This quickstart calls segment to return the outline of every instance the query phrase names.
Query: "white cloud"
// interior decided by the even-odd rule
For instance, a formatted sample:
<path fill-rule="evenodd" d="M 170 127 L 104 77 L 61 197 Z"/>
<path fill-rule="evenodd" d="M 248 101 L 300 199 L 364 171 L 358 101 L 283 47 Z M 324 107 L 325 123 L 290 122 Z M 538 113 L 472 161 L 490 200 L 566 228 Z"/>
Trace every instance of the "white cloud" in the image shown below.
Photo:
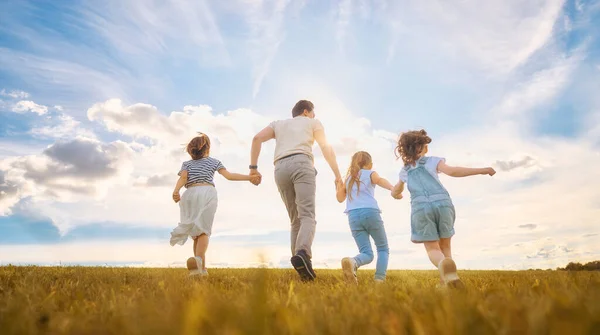
<path fill-rule="evenodd" d="M 48 121 L 53 124 L 49 126 L 41 126 L 32 128 L 29 132 L 32 136 L 39 138 L 52 138 L 65 140 L 66 139 L 70 139 L 78 137 L 95 138 L 95 134 L 89 130 L 82 128 L 81 123 L 70 116 L 65 114 L 59 114 L 59 115 L 50 117 Z"/>
<path fill-rule="evenodd" d="M 198 132 L 202 132 L 218 139 L 218 143 L 213 143 L 213 146 L 218 146 L 228 154 L 233 154 L 243 146 L 248 145 L 254 134 L 267 124 L 270 120 L 247 109 L 240 109 L 221 114 L 215 114 L 209 106 L 184 106 L 183 111 L 172 111 L 168 116 L 160 113 L 156 107 L 146 104 L 136 104 L 129 106 L 123 106 L 121 101 L 117 99 L 112 99 L 102 103 L 95 104 L 88 111 L 88 118 L 92 121 L 97 121 L 105 125 L 107 129 L 137 138 L 146 138 L 154 140 L 157 146 L 166 150 L 170 145 L 170 150 L 183 147 Z"/>
<path fill-rule="evenodd" d="M 102 123 L 111 131 L 118 131 L 124 134 L 136 137 L 145 137 L 152 138 L 168 136 L 173 137 L 183 133 L 187 125 L 169 121 L 169 118 L 161 114 L 156 107 L 146 104 L 137 104 L 126 107 L 123 106 L 121 100 L 117 99 L 112 99 L 102 103 L 96 104 L 89 109 L 87 114 L 90 121 L 98 121 Z"/>
<path fill-rule="evenodd" d="M 22 91 L 16 90 L 6 91 L 5 89 L 1 89 L 3 90 L 0 90 L 0 95 L 15 99 L 24 99 L 29 97 L 30 96 L 29 93 Z"/>
<path fill-rule="evenodd" d="M 48 108 L 45 106 L 34 103 L 36 102 L 26 100 L 22 100 L 14 104 L 11 110 L 16 113 L 20 113 L 31 112 L 36 113 L 40 115 L 46 114 L 48 112 Z"/>

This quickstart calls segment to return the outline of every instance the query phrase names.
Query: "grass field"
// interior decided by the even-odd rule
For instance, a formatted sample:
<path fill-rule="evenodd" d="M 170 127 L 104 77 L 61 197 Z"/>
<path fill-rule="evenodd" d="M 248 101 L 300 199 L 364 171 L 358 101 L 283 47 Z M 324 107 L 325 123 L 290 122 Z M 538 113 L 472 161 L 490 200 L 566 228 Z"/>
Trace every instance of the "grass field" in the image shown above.
<path fill-rule="evenodd" d="M 188 278 L 185 269 L 155 269 L 64 267 L 10 267 L 0 267 L 0 334 L 301 334 L 600 334 L 600 272 L 527 271 L 521 272 L 487 271 L 462 271 L 461 275 L 468 288 L 462 292 L 435 288 L 438 280 L 434 271 L 390 271 L 386 284 L 376 285 L 371 278 L 373 271 L 359 271 L 360 286 L 350 286 L 343 283 L 340 270 L 320 270 L 316 283 L 300 283 L 292 270 L 236 269 L 212 269 L 209 278 L 194 280 Z"/>

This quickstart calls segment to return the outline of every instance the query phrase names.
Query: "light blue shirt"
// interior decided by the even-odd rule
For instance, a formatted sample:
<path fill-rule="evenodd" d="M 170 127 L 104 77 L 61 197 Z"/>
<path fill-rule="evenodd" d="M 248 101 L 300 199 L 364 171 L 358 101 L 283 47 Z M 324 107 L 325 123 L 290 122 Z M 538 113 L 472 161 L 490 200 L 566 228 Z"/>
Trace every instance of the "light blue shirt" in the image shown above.
<path fill-rule="evenodd" d="M 374 196 L 375 190 L 375 186 L 371 181 L 371 176 L 374 171 L 361 169 L 359 172 L 359 177 L 360 187 L 359 189 L 357 183 L 354 184 L 351 191 L 347 193 L 346 204 L 346 208 L 345 213 L 355 209 L 370 208 L 379 210 L 378 204 Z M 348 186 L 349 180 L 346 183 L 346 187 Z M 352 195 L 352 199 L 350 199 L 350 194 Z"/>

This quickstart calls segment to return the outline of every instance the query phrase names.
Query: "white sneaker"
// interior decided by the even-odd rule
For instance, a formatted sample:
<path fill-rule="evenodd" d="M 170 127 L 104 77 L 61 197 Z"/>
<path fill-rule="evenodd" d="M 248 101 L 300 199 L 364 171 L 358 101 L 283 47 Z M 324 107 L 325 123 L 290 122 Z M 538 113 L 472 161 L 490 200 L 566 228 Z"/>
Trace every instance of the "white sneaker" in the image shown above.
<path fill-rule="evenodd" d="M 205 269 L 203 270 L 202 271 L 202 276 L 208 276 L 209 274 L 207 270 Z"/>
<path fill-rule="evenodd" d="M 189 276 L 201 276 L 203 275 L 202 264 L 202 258 L 201 258 L 197 256 L 196 257 L 192 257 L 188 258 L 187 263 L 187 268 L 189 271 Z"/>
<path fill-rule="evenodd" d="M 373 280 L 376 282 L 374 283 L 379 284 L 384 283 L 385 281 L 384 279 L 380 279 L 377 278 Z"/>
<path fill-rule="evenodd" d="M 341 264 L 342 264 L 342 268 L 345 280 L 349 283 L 358 284 L 357 273 L 357 269 L 358 267 L 356 262 L 353 258 L 347 257 L 342 259 Z"/>
<path fill-rule="evenodd" d="M 443 282 L 446 286 L 457 288 L 464 288 L 464 285 L 458 276 L 457 272 L 457 268 L 455 262 L 450 258 L 446 258 L 440 262 L 438 266 L 441 278 Z"/>

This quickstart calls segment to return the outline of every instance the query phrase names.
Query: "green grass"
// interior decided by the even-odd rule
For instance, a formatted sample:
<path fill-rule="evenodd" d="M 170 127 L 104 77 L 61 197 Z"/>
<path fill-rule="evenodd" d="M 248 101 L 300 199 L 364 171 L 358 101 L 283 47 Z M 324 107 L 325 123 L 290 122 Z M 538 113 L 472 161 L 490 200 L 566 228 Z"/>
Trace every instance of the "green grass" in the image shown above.
<path fill-rule="evenodd" d="M 600 272 L 525 271 L 521 272 L 487 271 L 464 271 L 460 273 L 468 289 L 462 292 L 435 288 L 438 280 L 434 271 L 390 271 L 386 284 L 376 285 L 372 280 L 373 271 L 359 271 L 359 287 L 344 284 L 339 270 L 319 270 L 317 282 L 306 284 L 299 282 L 295 273 L 289 270 L 239 269 L 211 269 L 209 279 L 189 280 L 185 269 L 147 269 L 68 267 L 10 267 L 0 267 L 0 334 L 306 334 L 596 334 L 600 334 Z"/>

